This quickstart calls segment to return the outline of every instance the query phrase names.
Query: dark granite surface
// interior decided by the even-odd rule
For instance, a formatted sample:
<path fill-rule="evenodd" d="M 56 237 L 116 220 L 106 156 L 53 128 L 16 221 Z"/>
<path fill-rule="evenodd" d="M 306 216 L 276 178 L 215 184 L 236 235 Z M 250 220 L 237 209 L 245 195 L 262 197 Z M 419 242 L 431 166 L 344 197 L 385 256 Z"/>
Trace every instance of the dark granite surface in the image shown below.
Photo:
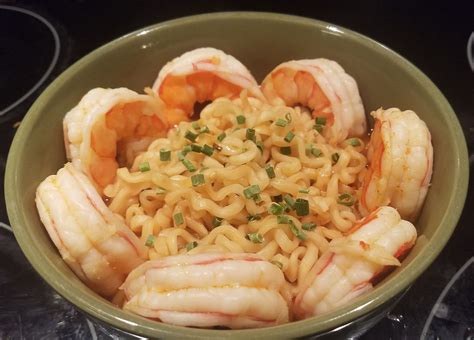
<path fill-rule="evenodd" d="M 13 236 L 9 231 L 3 193 L 3 178 L 8 150 L 18 122 L 41 91 L 69 65 L 90 51 L 111 40 L 136 29 L 165 20 L 198 13 L 234 10 L 270 11 L 307 16 L 340 25 L 370 36 L 400 53 L 427 74 L 446 96 L 461 121 L 471 154 L 474 148 L 474 74 L 468 60 L 468 41 L 474 30 L 474 2 L 446 2 L 442 5 L 436 5 L 431 2 L 392 2 L 377 1 L 325 3 L 290 1 L 259 2 L 227 1 L 136 1 L 122 2 L 82 0 L 68 1 L 0 1 L 0 113 L 37 84 L 37 89 L 14 108 L 0 115 L 0 234 L 0 339 L 48 339 L 55 338 L 78 339 L 113 339 L 127 337 L 123 333 L 87 319 L 85 315 L 54 292 L 34 271 L 22 254 Z M 375 326 L 362 336 L 363 339 L 393 339 L 418 338 L 423 335 L 430 339 L 472 339 L 474 335 L 474 266 L 473 262 L 474 222 L 474 190 L 471 184 L 464 211 L 453 237 L 444 250 L 431 266 L 415 283 L 394 309 Z M 1 6 L 13 6 L 18 9 L 29 10 L 41 16 L 53 26 L 56 33 L 30 13 L 14 11 Z M 59 46 L 59 58 L 54 61 L 55 51 Z"/>

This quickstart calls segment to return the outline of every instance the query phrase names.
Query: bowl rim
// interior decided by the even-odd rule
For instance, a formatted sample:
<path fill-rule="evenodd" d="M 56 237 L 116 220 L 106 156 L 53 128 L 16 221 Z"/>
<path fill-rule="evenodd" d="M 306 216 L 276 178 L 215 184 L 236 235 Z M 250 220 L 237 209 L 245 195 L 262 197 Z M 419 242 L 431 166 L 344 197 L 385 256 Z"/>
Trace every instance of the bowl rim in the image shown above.
<path fill-rule="evenodd" d="M 52 288 L 67 300 L 90 315 L 117 328 L 145 336 L 157 337 L 202 338 L 231 336 L 240 338 L 257 337 L 281 338 L 302 336 L 319 332 L 325 332 L 341 327 L 367 314 L 388 301 L 410 285 L 434 260 L 445 246 L 456 226 L 461 214 L 467 193 L 469 172 L 466 143 L 457 116 L 444 96 L 431 80 L 415 66 L 399 54 L 373 39 L 346 28 L 323 21 L 299 16 L 266 12 L 218 12 L 183 17 L 144 27 L 120 37 L 94 50 L 71 65 L 43 91 L 26 114 L 12 142 L 7 161 L 4 185 L 7 211 L 16 238 L 23 252 L 33 267 Z M 76 296 L 68 281 L 61 281 L 57 278 L 62 276 L 53 263 L 40 253 L 34 241 L 23 225 L 29 223 L 21 208 L 21 194 L 16 191 L 19 179 L 15 171 L 20 161 L 19 150 L 40 117 L 40 113 L 53 94 L 71 77 L 75 76 L 85 66 L 99 57 L 137 37 L 166 28 L 176 27 L 185 24 L 208 21 L 217 19 L 259 19 L 302 24 L 320 30 L 324 27 L 336 28 L 344 36 L 355 40 L 366 48 L 375 50 L 411 73 L 416 80 L 444 110 L 449 118 L 447 127 L 454 132 L 455 144 L 459 147 L 454 150 L 456 158 L 454 177 L 458 179 L 453 197 L 448 204 L 446 211 L 451 212 L 444 215 L 440 222 L 446 228 L 438 228 L 432 236 L 430 249 L 424 251 L 424 256 L 418 256 L 400 271 L 396 280 L 386 287 L 385 291 L 369 293 L 338 310 L 319 316 L 282 325 L 258 329 L 240 330 L 216 330 L 189 328 L 159 323 L 137 316 L 117 308 L 91 291 Z"/>

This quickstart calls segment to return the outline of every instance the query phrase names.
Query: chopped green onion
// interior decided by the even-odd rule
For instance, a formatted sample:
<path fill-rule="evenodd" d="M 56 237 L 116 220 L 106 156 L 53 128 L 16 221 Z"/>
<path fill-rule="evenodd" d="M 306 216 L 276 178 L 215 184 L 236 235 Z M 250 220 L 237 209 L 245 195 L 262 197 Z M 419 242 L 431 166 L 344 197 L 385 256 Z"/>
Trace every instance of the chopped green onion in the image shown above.
<path fill-rule="evenodd" d="M 192 176 L 191 175 L 191 179 L 193 187 L 196 187 L 204 184 L 205 182 L 204 175 L 202 174 L 197 174 Z"/>
<path fill-rule="evenodd" d="M 191 242 L 189 242 L 186 246 L 186 250 L 189 251 L 194 248 L 198 246 L 198 243 L 195 241 Z"/>
<path fill-rule="evenodd" d="M 291 220 L 290 220 L 289 216 L 285 215 L 278 215 L 277 218 L 277 223 L 280 224 L 289 224 Z"/>
<path fill-rule="evenodd" d="M 276 265 L 279 269 L 283 269 L 283 264 L 281 262 L 274 260 L 269 262 L 273 263 L 272 264 Z"/>
<path fill-rule="evenodd" d="M 247 233 L 247 238 L 253 243 L 254 243 L 258 244 L 263 243 L 264 239 L 262 235 L 259 233 L 249 233 L 248 235 Z"/>
<path fill-rule="evenodd" d="M 166 189 L 162 188 L 163 187 L 158 187 L 156 193 L 158 195 L 166 193 Z"/>
<path fill-rule="evenodd" d="M 349 139 L 349 141 L 348 141 L 350 145 L 355 146 L 360 146 L 361 144 L 359 139 L 357 138 L 351 138 L 353 139 Z"/>
<path fill-rule="evenodd" d="M 281 147 L 280 150 L 281 154 L 286 155 L 291 155 L 291 147 Z"/>
<path fill-rule="evenodd" d="M 241 115 L 238 115 L 236 118 L 238 124 L 245 124 L 246 119 L 245 116 Z"/>
<path fill-rule="evenodd" d="M 246 136 L 247 140 L 252 140 L 250 141 L 256 142 L 255 129 L 249 128 L 246 131 Z"/>
<path fill-rule="evenodd" d="M 278 196 L 273 196 L 272 199 L 274 202 L 282 202 L 283 198 L 282 195 L 276 195 Z"/>
<path fill-rule="evenodd" d="M 200 127 L 198 122 L 197 121 L 193 121 L 195 122 L 191 122 L 193 123 L 191 124 L 194 129 L 196 130 L 200 129 L 198 128 Z"/>
<path fill-rule="evenodd" d="M 209 146 L 210 145 L 205 144 L 202 148 L 201 152 L 206 155 L 208 156 L 212 156 L 212 155 L 214 151 L 213 147 Z"/>
<path fill-rule="evenodd" d="M 284 138 L 285 141 L 289 143 L 292 141 L 295 136 L 295 134 L 291 131 L 290 130 Z"/>
<path fill-rule="evenodd" d="M 281 118 L 279 118 L 275 121 L 275 125 L 281 127 L 286 127 L 288 123 L 288 121 Z"/>
<path fill-rule="evenodd" d="M 336 163 L 337 163 L 340 157 L 341 156 L 337 153 L 333 153 L 331 156 L 333 162 Z"/>
<path fill-rule="evenodd" d="M 312 148 L 313 150 L 313 145 L 311 144 L 306 144 L 305 147 L 305 152 L 306 156 L 310 156 L 311 154 Z"/>
<path fill-rule="evenodd" d="M 153 247 L 154 245 L 155 240 L 155 236 L 153 235 L 149 235 L 146 240 L 145 245 L 145 246 L 149 247 Z"/>
<path fill-rule="evenodd" d="M 290 196 L 291 195 L 285 194 L 283 197 L 284 200 L 291 209 L 293 209 L 295 204 L 295 200 Z"/>
<path fill-rule="evenodd" d="M 343 205 L 348 206 L 352 206 L 354 203 L 354 198 L 351 194 L 347 193 L 344 193 L 340 195 L 339 194 L 337 203 Z"/>
<path fill-rule="evenodd" d="M 268 163 L 265 167 L 266 172 L 269 178 L 272 179 L 276 177 L 276 175 L 274 171 L 274 168 L 269 164 Z"/>
<path fill-rule="evenodd" d="M 178 152 L 178 159 L 182 161 L 189 152 L 192 151 L 192 147 L 190 145 L 186 145 L 182 150 Z"/>
<path fill-rule="evenodd" d="M 205 127 L 202 127 L 199 131 L 200 134 L 207 133 L 211 132 L 210 131 L 208 126 L 203 126 Z"/>
<path fill-rule="evenodd" d="M 187 159 L 183 159 L 182 161 L 183 165 L 187 168 L 187 170 L 191 172 L 195 172 L 197 170 L 193 163 L 189 160 Z"/>
<path fill-rule="evenodd" d="M 195 134 L 189 130 L 187 130 L 184 137 L 192 142 L 195 142 L 196 138 L 199 136 Z"/>
<path fill-rule="evenodd" d="M 140 172 L 146 172 L 151 170 L 150 165 L 148 161 L 144 162 L 139 165 L 139 168 Z"/>
<path fill-rule="evenodd" d="M 221 134 L 217 136 L 217 140 L 220 142 L 222 142 L 222 140 L 226 137 L 226 133 L 222 132 L 224 133 L 221 133 Z"/>
<path fill-rule="evenodd" d="M 257 214 L 255 215 L 249 215 L 248 214 L 247 219 L 250 223 L 250 221 L 259 220 L 261 219 L 261 215 Z"/>
<path fill-rule="evenodd" d="M 323 130 L 323 126 L 318 124 L 315 124 L 313 128 L 318 132 L 321 133 Z"/>
<path fill-rule="evenodd" d="M 291 113 L 287 113 L 286 112 L 285 117 L 289 124 L 290 122 L 291 124 L 292 118 Z"/>
<path fill-rule="evenodd" d="M 316 117 L 315 122 L 316 124 L 324 126 L 325 124 L 326 126 L 326 121 L 327 121 L 326 117 Z"/>
<path fill-rule="evenodd" d="M 294 208 L 296 212 L 297 216 L 305 216 L 309 214 L 309 204 L 308 200 L 301 198 L 297 198 L 295 202 Z"/>
<path fill-rule="evenodd" d="M 173 217 L 174 221 L 176 225 L 180 225 L 184 223 L 184 218 L 182 213 L 176 213 Z"/>
<path fill-rule="evenodd" d="M 308 194 L 310 190 L 309 188 L 301 188 L 303 189 L 299 189 L 299 193 L 304 193 Z"/>
<path fill-rule="evenodd" d="M 199 153 L 202 151 L 202 147 L 199 145 L 195 144 L 191 144 L 191 151 Z"/>
<path fill-rule="evenodd" d="M 215 228 L 221 225 L 223 220 L 223 218 L 218 217 L 214 217 L 212 221 L 212 227 Z"/>
<path fill-rule="evenodd" d="M 303 241 L 307 239 L 307 237 L 305 233 L 300 230 L 292 223 L 290 223 L 289 227 L 291 232 L 299 239 Z"/>
<path fill-rule="evenodd" d="M 253 185 L 248 187 L 243 191 L 245 197 L 248 199 L 254 198 L 254 196 L 258 195 L 261 191 L 259 186 L 257 185 Z"/>
<path fill-rule="evenodd" d="M 261 194 L 257 194 L 253 196 L 253 200 L 258 203 L 262 201 L 262 199 L 260 195 Z"/>
<path fill-rule="evenodd" d="M 303 223 L 302 225 L 302 229 L 309 231 L 314 230 L 316 226 L 314 223 L 309 222 L 307 223 Z"/>
<path fill-rule="evenodd" d="M 281 215 L 284 211 L 284 207 L 277 203 L 272 203 L 269 208 L 268 210 L 270 214 L 275 215 Z"/>
<path fill-rule="evenodd" d="M 261 153 L 263 153 L 264 145 L 262 141 L 257 141 L 256 144 L 257 148 L 259 149 Z"/>
<path fill-rule="evenodd" d="M 169 161 L 171 157 L 171 152 L 170 150 L 160 149 L 160 160 L 163 161 Z"/>
<path fill-rule="evenodd" d="M 320 157 L 322 155 L 322 151 L 320 149 L 316 148 L 312 148 L 311 150 L 311 154 L 315 156 L 316 157 Z"/>

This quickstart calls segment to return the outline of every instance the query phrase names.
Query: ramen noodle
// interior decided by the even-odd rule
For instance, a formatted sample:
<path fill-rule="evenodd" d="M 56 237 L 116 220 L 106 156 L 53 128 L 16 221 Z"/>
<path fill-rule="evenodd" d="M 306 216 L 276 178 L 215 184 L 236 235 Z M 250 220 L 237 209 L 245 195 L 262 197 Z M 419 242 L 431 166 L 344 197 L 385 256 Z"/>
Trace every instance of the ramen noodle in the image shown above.
<path fill-rule="evenodd" d="M 130 170 L 123 168 L 118 169 L 115 183 L 105 188 L 104 192 L 110 199 L 109 209 L 124 217 L 127 224 L 148 245 L 150 259 L 186 253 L 191 254 L 214 252 L 255 253 L 281 267 L 287 280 L 296 288 L 323 252 L 328 249 L 330 240 L 341 236 L 361 217 L 355 208 L 356 189 L 368 161 L 362 152 L 366 146 L 361 139 L 350 139 L 334 145 L 329 144 L 321 132 L 314 128 L 315 122 L 303 109 L 283 106 L 271 106 L 257 99 L 247 97 L 244 91 L 239 99 L 219 98 L 204 108 L 198 121 L 181 123 L 169 132 L 167 138 L 156 139 L 147 150 L 136 158 Z M 319 120 L 320 125 L 324 126 L 324 120 Z"/>

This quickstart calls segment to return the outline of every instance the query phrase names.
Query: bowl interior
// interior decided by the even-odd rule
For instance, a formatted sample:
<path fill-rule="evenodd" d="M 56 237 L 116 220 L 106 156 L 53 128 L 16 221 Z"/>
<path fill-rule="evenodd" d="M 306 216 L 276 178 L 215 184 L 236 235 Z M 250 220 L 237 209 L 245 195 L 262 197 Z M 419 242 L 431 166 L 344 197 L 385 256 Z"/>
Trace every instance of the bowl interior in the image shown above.
<path fill-rule="evenodd" d="M 383 304 L 411 283 L 433 260 L 447 241 L 453 230 L 461 212 L 467 188 L 467 152 L 463 136 L 455 115 L 446 100 L 429 79 L 408 62 L 387 48 L 354 32 L 325 23 L 298 17 L 260 13 L 223 13 L 185 18 L 156 25 L 130 34 L 111 43 L 80 60 L 57 79 L 41 96 L 29 111 L 17 133 L 9 155 L 5 184 L 9 217 L 20 245 L 35 269 L 62 295 L 87 312 L 122 329 L 148 336 L 250 336 L 296 336 L 328 330 L 366 313 Z M 421 238 L 402 266 L 381 282 L 375 290 L 342 309 L 316 318 L 267 329 L 239 331 L 219 331 L 184 328 L 156 323 L 117 309 L 84 286 L 62 260 L 38 218 L 34 202 L 35 188 L 47 176 L 55 173 L 65 162 L 62 128 L 62 119 L 87 91 L 96 87 L 127 87 L 140 92 L 147 86 L 151 86 L 159 70 L 166 62 L 188 50 L 205 46 L 217 47 L 234 56 L 245 64 L 259 81 L 275 66 L 286 60 L 322 57 L 336 60 L 350 74 L 356 79 L 367 113 L 380 107 L 395 107 L 414 110 L 427 124 L 431 132 L 435 155 L 433 178 L 423 211 L 416 225 Z"/>

